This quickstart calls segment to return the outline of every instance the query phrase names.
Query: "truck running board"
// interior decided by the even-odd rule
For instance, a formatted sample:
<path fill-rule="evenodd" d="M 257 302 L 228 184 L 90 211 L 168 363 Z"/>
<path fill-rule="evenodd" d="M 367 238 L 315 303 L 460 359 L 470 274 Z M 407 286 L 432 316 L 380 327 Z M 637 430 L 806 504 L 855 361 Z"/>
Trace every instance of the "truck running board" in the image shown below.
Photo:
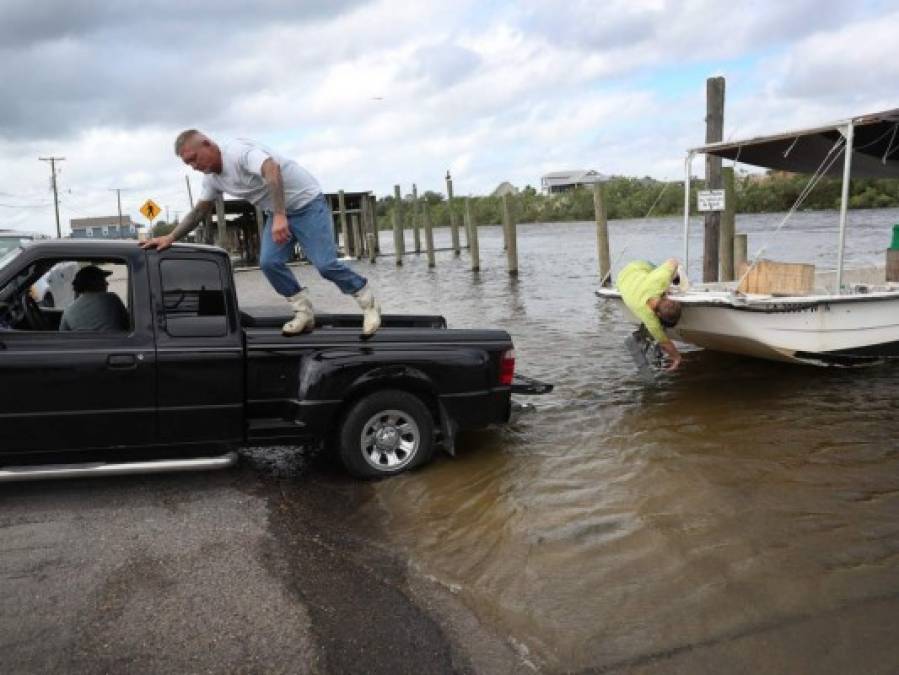
<path fill-rule="evenodd" d="M 220 456 L 184 459 L 174 459 L 115 463 L 99 462 L 27 466 L 0 466 L 0 482 L 5 482 L 101 476 L 160 473 L 210 470 L 231 467 L 237 462 L 237 452 L 229 452 Z"/>

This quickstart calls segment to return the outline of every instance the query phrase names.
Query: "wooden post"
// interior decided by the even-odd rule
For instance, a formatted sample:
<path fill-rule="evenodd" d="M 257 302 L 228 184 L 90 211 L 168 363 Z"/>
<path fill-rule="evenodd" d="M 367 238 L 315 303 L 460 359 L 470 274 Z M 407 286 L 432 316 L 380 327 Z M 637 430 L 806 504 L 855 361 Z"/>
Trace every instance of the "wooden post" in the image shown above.
<path fill-rule="evenodd" d="M 373 231 L 375 235 L 375 250 L 376 254 L 380 254 L 381 251 L 380 246 L 380 240 L 379 229 L 377 219 L 377 197 L 371 194 L 370 201 L 372 224 Z"/>
<path fill-rule="evenodd" d="M 886 258 L 885 281 L 890 282 L 895 282 L 899 281 L 899 250 L 895 249 L 886 249 Z"/>
<path fill-rule="evenodd" d="M 416 254 L 420 254 L 421 250 L 420 231 L 420 207 L 417 190 L 417 185 L 413 184 L 412 188 L 413 202 L 413 215 L 412 220 L 414 239 L 414 248 Z"/>
<path fill-rule="evenodd" d="M 460 255 L 460 246 L 458 225 L 454 208 L 452 180 L 448 169 L 446 175 L 447 199 L 447 203 L 450 227 L 451 231 L 451 239 L 453 252 L 456 256 Z"/>
<path fill-rule="evenodd" d="M 359 223 L 359 240 L 360 244 L 359 255 L 360 259 L 368 256 L 368 240 L 367 235 L 369 228 L 367 201 L 365 195 L 360 195 L 359 200 L 359 211 L 358 215 Z"/>
<path fill-rule="evenodd" d="M 394 194 L 395 192 L 395 203 L 393 211 L 393 218 L 394 240 L 396 263 L 398 265 L 402 265 L 402 257 L 404 253 L 404 240 L 400 209 L 401 199 L 401 191 L 399 185 L 395 185 Z"/>
<path fill-rule="evenodd" d="M 733 246 L 734 248 L 733 257 L 735 276 L 740 278 L 745 270 L 741 269 L 748 261 L 748 235 L 744 233 L 740 234 L 734 234 Z"/>
<path fill-rule="evenodd" d="M 471 258 L 471 267 L 472 271 L 478 271 L 480 266 L 479 257 L 479 245 L 477 225 L 473 218 L 471 207 L 470 198 L 466 197 L 465 202 L 465 223 L 468 234 L 468 239 Z"/>
<path fill-rule="evenodd" d="M 425 234 L 425 243 L 429 268 L 435 267 L 436 263 L 435 259 L 433 235 L 433 231 L 429 207 L 427 203 L 424 203 L 422 208 L 423 212 L 423 222 Z"/>
<path fill-rule="evenodd" d="M 722 174 L 725 196 L 725 209 L 721 215 L 719 256 L 721 281 L 734 281 L 734 243 L 736 199 L 733 167 L 723 167 Z"/>
<path fill-rule="evenodd" d="M 376 247 L 375 234 L 370 232 L 367 234 L 368 252 L 368 258 L 369 262 L 373 264 L 376 263 Z"/>
<path fill-rule="evenodd" d="M 364 258 L 365 241 L 362 224 L 362 214 L 360 209 L 360 213 L 352 214 L 351 219 L 353 231 L 354 255 L 358 260 Z"/>
<path fill-rule="evenodd" d="M 611 269 L 609 239 L 607 216 L 607 210 L 604 198 L 604 186 L 600 183 L 594 183 L 593 190 L 597 243 L 597 249 L 599 269 L 600 286 L 609 285 L 611 277 Z"/>
<path fill-rule="evenodd" d="M 707 78 L 706 143 L 722 141 L 725 89 L 725 79 L 721 77 Z M 703 281 L 707 282 L 718 281 L 718 262 L 721 212 L 707 212 L 705 215 Z M 722 188 L 721 169 L 721 158 L 706 153 L 706 182 L 705 189 L 718 189 Z"/>
<path fill-rule="evenodd" d="M 517 227 L 512 217 L 508 194 L 504 194 L 502 197 L 504 228 L 507 234 L 507 253 L 508 271 L 510 275 L 517 276 L 518 272 L 517 239 Z"/>
<path fill-rule="evenodd" d="M 344 256 L 350 256 L 350 240 L 348 227 L 344 191 L 339 189 L 338 196 L 338 208 L 341 230 L 341 236 L 343 240 L 343 250 Z"/>
<path fill-rule="evenodd" d="M 220 196 L 216 201 L 216 210 L 217 230 L 216 243 L 219 247 L 227 249 L 228 245 L 227 238 L 227 227 L 225 213 L 224 199 Z"/>
<path fill-rule="evenodd" d="M 261 263 L 261 253 L 263 244 L 265 220 L 263 212 L 259 206 L 255 206 L 254 208 L 257 225 L 258 237 L 257 258 L 256 262 L 257 264 Z"/>

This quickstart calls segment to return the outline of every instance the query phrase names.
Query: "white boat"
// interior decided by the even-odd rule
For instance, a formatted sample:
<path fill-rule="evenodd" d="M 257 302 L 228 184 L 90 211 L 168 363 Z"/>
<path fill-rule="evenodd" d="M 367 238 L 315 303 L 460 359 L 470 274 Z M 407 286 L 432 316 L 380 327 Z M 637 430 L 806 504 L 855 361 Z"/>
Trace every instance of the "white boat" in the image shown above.
<path fill-rule="evenodd" d="M 740 141 L 711 144 L 689 150 L 686 163 L 683 268 L 688 269 L 690 174 L 692 161 L 696 154 L 710 154 L 766 168 L 812 174 L 811 184 L 822 176 L 842 173 L 843 180 L 837 266 L 834 283 L 828 288 L 821 274 L 816 279 L 815 288 L 810 294 L 792 297 L 738 293 L 738 281 L 693 285 L 686 291 L 674 291 L 669 295 L 682 303 L 682 315 L 677 327 L 667 331 L 674 339 L 711 350 L 776 360 L 822 365 L 856 365 L 889 358 L 899 358 L 899 283 L 888 283 L 881 279 L 861 281 L 850 271 L 842 270 L 850 177 L 899 177 L 899 108 L 804 130 L 794 131 Z M 614 288 L 600 288 L 597 295 L 620 304 L 624 314 L 636 322 Z"/>

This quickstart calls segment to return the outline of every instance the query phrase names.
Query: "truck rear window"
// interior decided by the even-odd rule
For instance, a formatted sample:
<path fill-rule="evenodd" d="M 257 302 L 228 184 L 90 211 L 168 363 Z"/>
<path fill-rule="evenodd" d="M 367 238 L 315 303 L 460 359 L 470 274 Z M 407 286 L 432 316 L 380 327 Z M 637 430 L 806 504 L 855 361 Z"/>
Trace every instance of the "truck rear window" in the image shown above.
<path fill-rule="evenodd" d="M 212 261 L 195 259 L 163 260 L 160 265 L 166 323 L 166 332 L 173 337 L 202 337 L 222 336 L 227 334 L 227 324 L 225 294 L 219 266 Z"/>

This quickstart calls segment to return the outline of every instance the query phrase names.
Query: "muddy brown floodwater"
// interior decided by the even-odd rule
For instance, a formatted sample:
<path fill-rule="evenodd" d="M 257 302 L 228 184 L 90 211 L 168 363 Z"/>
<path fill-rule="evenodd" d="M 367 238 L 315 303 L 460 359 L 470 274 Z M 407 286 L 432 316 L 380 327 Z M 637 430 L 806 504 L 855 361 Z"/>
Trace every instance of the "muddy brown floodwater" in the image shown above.
<path fill-rule="evenodd" d="M 507 277 L 499 227 L 481 228 L 482 272 L 470 273 L 467 254 L 440 253 L 436 270 L 428 270 L 425 256 L 408 256 L 399 269 L 390 257 L 355 265 L 375 286 L 386 312 L 443 313 L 452 327 L 496 327 L 508 330 L 515 341 L 519 371 L 556 384 L 553 394 L 539 398 L 509 426 L 462 435 L 457 458 L 440 458 L 422 470 L 373 484 L 381 524 L 412 566 L 467 604 L 486 629 L 508 641 L 538 671 L 707 672 L 721 667 L 731 672 L 895 672 L 899 659 L 889 628 L 899 609 L 899 363 L 859 369 L 820 369 L 763 362 L 700 351 L 688 352 L 682 370 L 649 387 L 638 379 L 622 343 L 629 329 L 618 312 L 595 297 L 595 242 L 592 223 L 519 226 L 520 278 Z M 774 234 L 779 215 L 738 217 L 738 231 L 749 231 L 751 253 L 766 244 L 773 259 L 814 262 L 822 269 L 835 265 L 836 213 L 806 213 L 787 229 Z M 616 270 L 635 257 L 659 260 L 682 252 L 679 219 L 611 223 L 612 255 Z M 880 264 L 899 210 L 855 212 L 848 238 L 847 266 Z M 320 309 L 354 312 L 355 306 L 305 266 L 296 268 Z M 244 305 L 279 303 L 258 272 L 241 272 L 237 280 Z M 437 246 L 448 246 L 448 230 L 437 231 Z M 381 232 L 385 254 L 392 237 Z"/>

